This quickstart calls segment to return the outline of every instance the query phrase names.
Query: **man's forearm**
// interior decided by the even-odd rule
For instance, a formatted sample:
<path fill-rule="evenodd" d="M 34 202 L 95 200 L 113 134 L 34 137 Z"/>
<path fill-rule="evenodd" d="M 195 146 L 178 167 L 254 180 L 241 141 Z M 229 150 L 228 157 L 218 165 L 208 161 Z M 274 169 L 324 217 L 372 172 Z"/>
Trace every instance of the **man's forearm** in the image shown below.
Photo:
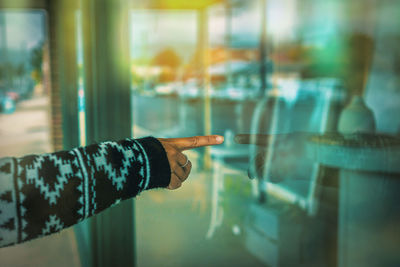
<path fill-rule="evenodd" d="M 135 196 L 141 192 L 148 189 L 168 186 L 171 172 L 166 154 L 163 147 L 157 139 L 151 137 L 137 140 L 127 139 L 117 142 L 105 142 L 71 150 L 42 155 L 32 155 L 21 158 L 10 158 L 0 159 L 0 247 L 22 242 L 53 233 L 70 226 L 105 209 L 118 202 Z"/>

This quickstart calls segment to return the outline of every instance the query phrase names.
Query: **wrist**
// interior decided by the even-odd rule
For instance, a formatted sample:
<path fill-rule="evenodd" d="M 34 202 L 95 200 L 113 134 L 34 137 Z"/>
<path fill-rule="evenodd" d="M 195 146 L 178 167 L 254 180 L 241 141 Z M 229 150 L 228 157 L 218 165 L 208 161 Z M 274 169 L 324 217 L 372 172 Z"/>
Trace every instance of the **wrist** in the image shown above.
<path fill-rule="evenodd" d="M 143 160 L 146 167 L 144 171 L 144 181 L 143 190 L 146 190 L 154 188 L 163 188 L 168 186 L 170 182 L 171 175 L 171 171 L 166 152 L 163 146 L 159 140 L 153 137 L 147 137 L 134 140 L 139 144 L 139 149 L 143 150 Z"/>

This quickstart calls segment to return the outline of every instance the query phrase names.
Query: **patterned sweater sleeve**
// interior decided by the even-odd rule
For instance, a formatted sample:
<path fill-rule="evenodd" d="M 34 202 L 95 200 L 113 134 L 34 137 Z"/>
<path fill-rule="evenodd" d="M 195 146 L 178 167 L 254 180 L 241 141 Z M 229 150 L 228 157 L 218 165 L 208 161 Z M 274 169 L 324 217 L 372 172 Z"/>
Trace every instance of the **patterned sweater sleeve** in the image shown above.
<path fill-rule="evenodd" d="M 71 226 L 123 200 L 134 197 L 144 190 L 160 187 L 166 187 L 170 181 L 170 168 L 166 154 L 160 142 L 151 136 L 143 139 L 127 139 L 117 142 L 105 142 L 71 150 L 41 155 L 31 155 L 20 158 L 6 158 L 0 159 L 0 247 L 23 242 L 60 231 L 64 228 Z"/>

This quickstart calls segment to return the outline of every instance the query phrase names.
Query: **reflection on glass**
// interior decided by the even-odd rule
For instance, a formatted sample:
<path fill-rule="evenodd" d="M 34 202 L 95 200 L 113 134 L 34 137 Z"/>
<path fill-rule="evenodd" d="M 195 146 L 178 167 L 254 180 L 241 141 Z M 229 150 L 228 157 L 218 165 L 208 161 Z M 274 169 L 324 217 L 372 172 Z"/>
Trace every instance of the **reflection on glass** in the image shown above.
<path fill-rule="evenodd" d="M 209 149 L 187 152 L 195 166 L 190 180 L 177 192 L 155 191 L 142 196 L 137 202 L 138 264 L 143 265 L 183 266 L 189 262 L 200 265 L 269 266 L 367 266 L 398 265 L 400 261 L 396 248 L 400 247 L 397 226 L 400 221 L 400 212 L 395 198 L 400 187 L 400 141 L 400 112 L 400 38 L 399 3 L 387 1 L 374 2 L 346 1 L 253 0 L 212 3 L 200 9 L 189 9 L 185 6 L 174 5 L 174 9 L 150 6 L 132 10 L 132 106 L 134 117 L 133 131 L 136 137 L 149 134 L 162 137 L 200 135 L 208 132 L 225 135 L 225 145 Z M 233 138 L 238 134 L 264 134 L 264 140 L 253 136 L 246 141 L 251 145 L 238 144 Z M 162 236 L 163 242 L 154 242 Z"/>

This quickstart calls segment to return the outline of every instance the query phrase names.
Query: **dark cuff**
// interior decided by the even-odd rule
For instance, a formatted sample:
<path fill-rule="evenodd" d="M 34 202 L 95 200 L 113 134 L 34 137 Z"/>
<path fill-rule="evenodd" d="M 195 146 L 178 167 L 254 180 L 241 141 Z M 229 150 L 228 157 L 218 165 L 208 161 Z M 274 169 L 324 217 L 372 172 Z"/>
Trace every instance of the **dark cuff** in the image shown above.
<path fill-rule="evenodd" d="M 163 147 L 159 140 L 153 137 L 145 137 L 147 138 L 136 139 L 143 147 L 147 155 L 149 161 L 150 177 L 149 185 L 147 189 L 162 187 L 166 187 L 169 185 L 171 176 L 171 171 L 169 163 L 166 152 Z"/>

